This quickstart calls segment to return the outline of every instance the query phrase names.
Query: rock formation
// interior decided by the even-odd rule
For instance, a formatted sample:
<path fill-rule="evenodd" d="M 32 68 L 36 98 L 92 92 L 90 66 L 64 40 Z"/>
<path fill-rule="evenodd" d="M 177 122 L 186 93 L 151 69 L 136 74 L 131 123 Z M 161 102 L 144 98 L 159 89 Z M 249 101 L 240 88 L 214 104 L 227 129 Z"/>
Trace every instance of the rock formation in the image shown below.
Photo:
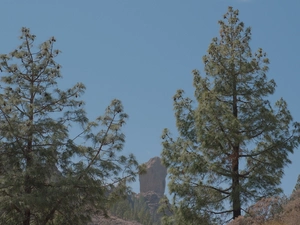
<path fill-rule="evenodd" d="M 146 174 L 139 175 L 140 187 L 140 193 L 133 196 L 137 198 L 143 197 L 146 202 L 150 215 L 151 214 L 153 221 L 159 221 L 161 216 L 157 211 L 159 207 L 159 202 L 165 191 L 166 182 L 167 170 L 161 163 L 160 157 L 154 157 L 149 160 L 146 164 Z M 142 224 L 135 221 L 127 221 L 123 219 L 112 216 L 109 218 L 105 218 L 100 215 L 93 218 L 93 222 L 88 225 L 140 225 Z"/>
<path fill-rule="evenodd" d="M 149 208 L 149 211 L 155 221 L 159 220 L 160 215 L 156 212 L 159 207 L 159 202 L 165 191 L 167 171 L 166 167 L 161 164 L 161 161 L 159 157 L 154 157 L 149 160 L 146 164 L 146 168 L 147 170 L 146 174 L 140 175 L 139 174 L 140 188 L 140 192 L 138 196 L 143 196 Z"/>
<path fill-rule="evenodd" d="M 140 187 L 140 193 L 155 192 L 158 196 L 162 197 L 163 196 L 165 191 L 166 181 L 167 169 L 161 163 L 161 161 L 159 157 L 154 157 L 149 160 L 146 164 L 147 172 L 146 174 L 139 175 Z"/>

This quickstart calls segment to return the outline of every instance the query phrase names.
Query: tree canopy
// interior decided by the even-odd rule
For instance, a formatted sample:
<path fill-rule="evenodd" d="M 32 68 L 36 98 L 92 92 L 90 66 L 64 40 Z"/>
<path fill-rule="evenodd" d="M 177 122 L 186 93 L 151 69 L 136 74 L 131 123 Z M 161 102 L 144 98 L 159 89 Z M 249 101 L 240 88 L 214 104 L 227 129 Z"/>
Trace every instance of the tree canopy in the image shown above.
<path fill-rule="evenodd" d="M 220 223 L 239 217 L 251 202 L 256 201 L 264 197 L 275 195 L 281 192 L 280 185 L 284 167 L 290 163 L 289 155 L 299 145 L 299 124 L 293 121 L 292 116 L 287 107 L 287 103 L 283 99 L 279 99 L 273 105 L 268 98 L 274 93 L 276 85 L 275 81 L 267 78 L 269 60 L 266 53 L 260 48 L 253 53 L 249 45 L 251 38 L 251 27 L 246 28 L 239 18 L 239 11 L 229 7 L 227 12 L 219 22 L 220 28 L 220 37 L 213 38 L 203 59 L 205 75 L 203 77 L 197 69 L 193 71 L 194 100 L 184 96 L 184 90 L 178 90 L 174 97 L 174 109 L 179 137 L 173 138 L 168 129 L 164 129 L 162 137 L 163 141 L 162 162 L 167 166 L 170 180 L 169 185 L 170 194 L 174 196 L 172 202 L 173 210 L 186 221 L 192 224 Z M 174 224 L 180 224 L 173 219 L 167 218 L 165 223 Z"/>
<path fill-rule="evenodd" d="M 128 189 L 126 183 L 133 181 L 140 168 L 133 154 L 126 156 L 119 153 L 123 148 L 125 137 L 122 131 L 128 116 L 124 111 L 121 101 L 114 99 L 106 109 L 105 113 L 94 121 L 89 120 L 83 107 L 84 103 L 80 98 L 84 92 L 85 87 L 82 83 L 78 83 L 66 90 L 59 89 L 58 81 L 62 76 L 60 71 L 61 65 L 56 62 L 55 57 L 61 53 L 54 48 L 55 38 L 53 37 L 36 47 L 35 42 L 36 36 L 32 34 L 28 28 L 22 28 L 21 43 L 16 49 L 9 53 L 0 55 L 1 84 L 0 91 L 0 224 L 9 224 L 38 225 L 45 224 L 83 224 L 90 221 L 92 215 L 98 213 L 106 213 L 106 209 L 110 203 L 123 196 L 127 196 Z M 83 129 L 76 137 L 70 137 L 71 127 L 77 124 Z M 80 137 L 83 140 L 81 144 L 77 141 Z"/>

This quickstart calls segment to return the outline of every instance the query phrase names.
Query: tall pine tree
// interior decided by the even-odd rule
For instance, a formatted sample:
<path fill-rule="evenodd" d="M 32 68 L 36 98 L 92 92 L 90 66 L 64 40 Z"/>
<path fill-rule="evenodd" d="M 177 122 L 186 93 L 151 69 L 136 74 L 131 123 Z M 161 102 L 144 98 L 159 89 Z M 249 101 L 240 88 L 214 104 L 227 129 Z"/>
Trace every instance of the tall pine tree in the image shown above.
<path fill-rule="evenodd" d="M 192 224 L 202 224 L 200 220 L 210 214 L 212 218 L 225 220 L 228 215 L 233 219 L 241 215 L 242 210 L 246 210 L 247 203 L 254 201 L 260 198 L 277 194 L 282 191 L 279 187 L 284 167 L 291 162 L 288 157 L 299 144 L 299 124 L 292 121 L 292 117 L 287 107 L 287 103 L 282 99 L 277 100 L 273 107 L 267 97 L 274 93 L 276 84 L 273 79 L 268 80 L 266 75 L 269 61 L 265 53 L 260 47 L 257 52 L 252 52 L 249 45 L 251 37 L 251 28 L 244 28 L 244 23 L 239 21 L 239 11 L 230 7 L 220 23 L 220 38 L 214 38 L 208 49 L 208 54 L 203 57 L 204 68 L 206 76 L 201 76 L 198 70 L 193 70 L 195 93 L 194 91 L 195 101 L 183 96 L 184 90 L 178 90 L 174 98 L 174 108 L 179 137 L 174 140 L 166 128 L 162 134 L 163 143 L 162 160 L 167 167 L 170 178 L 169 189 L 174 196 L 173 205 L 176 209 L 181 211 L 185 221 L 195 221 Z M 198 223 L 194 219 L 199 216 Z"/>
<path fill-rule="evenodd" d="M 90 220 L 92 215 L 98 213 L 106 213 L 107 206 L 121 196 L 126 196 L 128 190 L 126 186 L 126 181 L 132 181 L 138 169 L 138 165 L 133 155 L 125 156 L 118 153 L 122 150 L 125 139 L 121 129 L 128 117 L 123 111 L 123 106 L 119 100 L 113 100 L 106 110 L 104 115 L 90 122 L 83 107 L 84 102 L 79 99 L 86 89 L 81 82 L 64 91 L 59 88 L 57 80 L 62 77 L 60 70 L 61 66 L 53 59 L 61 52 L 54 49 L 55 38 L 53 37 L 36 48 L 34 45 L 35 37 L 28 28 L 22 28 L 21 45 L 15 50 L 8 54 L 0 55 L 1 82 L 0 91 L 0 224 L 42 225 L 49 224 L 85 224 Z M 82 131 L 77 137 L 70 137 L 71 125 L 80 124 Z M 84 137 L 86 145 L 79 145 L 76 139 Z"/>

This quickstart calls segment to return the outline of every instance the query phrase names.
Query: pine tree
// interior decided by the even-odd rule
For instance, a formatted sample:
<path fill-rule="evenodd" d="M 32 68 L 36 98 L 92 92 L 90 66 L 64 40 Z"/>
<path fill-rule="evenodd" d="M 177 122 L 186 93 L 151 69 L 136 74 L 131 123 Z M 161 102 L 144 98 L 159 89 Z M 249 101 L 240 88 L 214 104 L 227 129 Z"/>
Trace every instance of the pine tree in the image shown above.
<path fill-rule="evenodd" d="M 106 206 L 120 197 L 126 195 L 128 190 L 125 183 L 133 180 L 139 167 L 133 155 L 124 156 L 119 153 L 123 147 L 125 137 L 121 130 L 127 118 L 127 114 L 123 110 L 123 106 L 119 100 L 113 100 L 106 110 L 104 115 L 99 117 L 94 121 L 89 121 L 83 108 L 84 102 L 78 98 L 84 93 L 85 87 L 81 82 L 64 91 L 60 89 L 57 82 L 62 76 L 60 72 L 61 67 L 54 59 L 61 52 L 54 49 L 55 38 L 53 37 L 36 48 L 34 45 L 35 37 L 28 28 L 22 28 L 21 45 L 15 50 L 8 54 L 0 54 L 0 69 L 2 73 L 0 91 L 0 224 L 21 224 L 25 225 L 46 224 L 86 224 L 94 213 L 106 213 Z M 76 137 L 70 137 L 71 126 L 79 124 L 83 131 Z M 84 138 L 85 146 L 78 144 L 80 138 Z"/>
<path fill-rule="evenodd" d="M 208 49 L 208 54 L 203 57 L 204 68 L 206 76 L 201 76 L 198 70 L 193 71 L 194 80 L 193 85 L 195 89 L 194 95 L 196 101 L 184 96 L 184 90 L 178 90 L 174 98 L 174 108 L 179 137 L 175 139 L 171 136 L 169 131 L 165 129 L 162 136 L 163 143 L 162 161 L 167 167 L 170 178 L 169 187 L 170 193 L 174 195 L 172 204 L 181 211 L 185 221 L 193 220 L 197 216 L 210 214 L 214 219 L 224 219 L 231 214 L 233 219 L 241 215 L 242 211 L 246 209 L 247 204 L 264 197 L 275 195 L 281 192 L 279 185 L 284 172 L 284 167 L 291 162 L 287 156 L 299 145 L 299 123 L 293 123 L 292 117 L 287 107 L 287 103 L 282 99 L 278 100 L 273 107 L 267 97 L 274 93 L 276 84 L 273 79 L 268 80 L 266 74 L 268 70 L 269 59 L 260 47 L 257 52 L 252 53 L 249 44 L 251 37 L 251 27 L 244 28 L 244 23 L 239 21 L 239 11 L 229 7 L 220 24 L 220 38 L 214 38 Z M 198 224 L 202 224 L 200 218 Z"/>

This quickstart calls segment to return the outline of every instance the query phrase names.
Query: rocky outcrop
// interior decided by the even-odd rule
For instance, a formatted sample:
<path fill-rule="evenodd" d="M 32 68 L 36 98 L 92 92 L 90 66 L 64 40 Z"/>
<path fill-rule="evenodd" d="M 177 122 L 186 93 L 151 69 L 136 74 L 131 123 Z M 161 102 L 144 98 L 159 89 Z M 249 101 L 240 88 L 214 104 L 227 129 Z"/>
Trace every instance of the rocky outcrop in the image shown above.
<path fill-rule="evenodd" d="M 139 175 L 140 187 L 140 192 L 137 197 L 143 196 L 146 202 L 149 209 L 149 211 L 155 221 L 158 221 L 160 219 L 160 215 L 156 212 L 159 207 L 159 202 L 160 200 L 163 196 L 165 191 L 167 171 L 166 167 L 161 164 L 161 161 L 159 157 L 154 157 L 149 160 L 146 164 L 146 173 L 141 175 Z"/>
<path fill-rule="evenodd" d="M 165 191 L 166 181 L 167 169 L 161 163 L 161 161 L 159 157 L 154 157 L 149 160 L 146 164 L 147 171 L 146 174 L 139 175 L 140 187 L 140 192 L 141 194 L 149 192 L 155 192 L 159 197 L 163 196 Z"/>

